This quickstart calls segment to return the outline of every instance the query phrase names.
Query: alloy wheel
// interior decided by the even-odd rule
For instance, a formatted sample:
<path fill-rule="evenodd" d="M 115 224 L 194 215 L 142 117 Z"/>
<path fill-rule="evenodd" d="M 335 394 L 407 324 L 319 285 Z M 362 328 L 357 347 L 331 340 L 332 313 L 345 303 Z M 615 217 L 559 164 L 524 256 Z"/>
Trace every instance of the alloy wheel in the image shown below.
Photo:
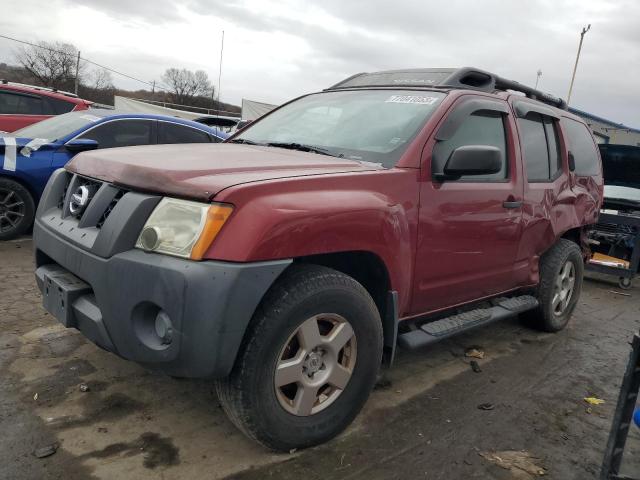
<path fill-rule="evenodd" d="M 274 376 L 274 385 L 279 403 L 288 412 L 297 416 L 307 416 L 316 414 L 331 405 L 343 392 L 350 380 L 355 366 L 357 354 L 356 336 L 350 323 L 338 314 L 319 314 L 305 320 L 288 339 L 279 355 Z"/>
<path fill-rule="evenodd" d="M 25 216 L 26 210 L 26 206 L 24 200 L 13 190 L 0 187 L 0 233 L 4 233 L 9 232 L 17 228 Z"/>
<path fill-rule="evenodd" d="M 552 300 L 552 307 L 554 315 L 559 316 L 565 312 L 571 301 L 574 289 L 576 276 L 574 264 L 571 260 L 568 260 L 560 270 L 556 278 Z"/>

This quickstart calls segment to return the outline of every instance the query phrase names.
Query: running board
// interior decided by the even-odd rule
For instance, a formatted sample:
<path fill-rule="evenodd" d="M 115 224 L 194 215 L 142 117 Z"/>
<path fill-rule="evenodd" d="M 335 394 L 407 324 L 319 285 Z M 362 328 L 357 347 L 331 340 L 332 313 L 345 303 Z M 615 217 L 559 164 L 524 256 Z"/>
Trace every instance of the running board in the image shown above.
<path fill-rule="evenodd" d="M 493 307 L 476 309 L 457 314 L 435 321 L 423 324 L 415 330 L 398 335 L 398 344 L 402 347 L 410 350 L 420 348 L 460 333 L 504 319 L 538 307 L 538 301 L 535 297 L 528 295 L 508 298 L 500 298 L 493 301 Z"/>

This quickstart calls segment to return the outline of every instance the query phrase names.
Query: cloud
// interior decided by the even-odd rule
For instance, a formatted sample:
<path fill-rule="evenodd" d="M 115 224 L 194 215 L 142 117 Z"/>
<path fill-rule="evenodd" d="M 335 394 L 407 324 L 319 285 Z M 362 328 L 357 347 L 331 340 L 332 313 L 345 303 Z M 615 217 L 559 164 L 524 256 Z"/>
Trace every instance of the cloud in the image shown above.
<path fill-rule="evenodd" d="M 87 57 L 147 80 L 160 77 L 165 67 L 203 68 L 216 79 L 221 30 L 225 30 L 222 95 L 225 100 L 237 102 L 243 97 L 279 103 L 305 92 L 322 89 L 354 73 L 395 68 L 477 66 L 527 84 L 535 83 L 537 69 L 543 69 L 540 88 L 566 98 L 580 30 L 588 22 L 593 28 L 587 33 L 573 92 L 572 105 L 595 114 L 640 127 L 640 101 L 635 84 L 640 74 L 640 31 L 637 27 L 640 5 L 636 0 L 541 0 L 522 2 L 503 0 L 428 2 L 421 0 L 325 0 L 313 3 L 302 0 L 136 0 L 24 0 L 24 5 L 10 18 L 0 19 L 0 28 L 19 37 L 36 30 L 40 39 L 68 41 L 77 45 Z M 19 28 L 22 18 L 29 24 L 39 28 Z M 6 51 L 0 43 L 0 56 Z"/>

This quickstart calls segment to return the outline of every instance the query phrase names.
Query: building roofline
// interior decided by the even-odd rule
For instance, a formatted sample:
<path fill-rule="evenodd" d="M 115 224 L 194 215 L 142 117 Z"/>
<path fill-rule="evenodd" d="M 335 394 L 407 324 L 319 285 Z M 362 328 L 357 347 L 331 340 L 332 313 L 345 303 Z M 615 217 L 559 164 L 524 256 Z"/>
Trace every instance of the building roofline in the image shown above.
<path fill-rule="evenodd" d="M 570 112 L 579 116 L 588 118 L 592 120 L 600 122 L 617 129 L 623 130 L 627 130 L 634 133 L 640 133 L 640 129 L 633 128 L 625 125 L 621 123 L 617 123 L 612 121 L 592 114 L 572 107 L 568 107 Z"/>

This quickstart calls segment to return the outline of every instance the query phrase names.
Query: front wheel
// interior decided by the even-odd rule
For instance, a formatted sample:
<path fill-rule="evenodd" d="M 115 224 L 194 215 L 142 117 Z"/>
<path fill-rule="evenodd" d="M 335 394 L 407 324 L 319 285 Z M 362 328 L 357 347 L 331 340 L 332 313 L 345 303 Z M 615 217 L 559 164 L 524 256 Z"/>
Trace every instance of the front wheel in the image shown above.
<path fill-rule="evenodd" d="M 7 178 L 0 178 L 0 240 L 8 240 L 13 239 L 27 232 L 33 222 L 35 213 L 35 204 L 31 195 L 27 189 L 19 183 Z"/>
<path fill-rule="evenodd" d="M 233 370 L 228 378 L 217 382 L 216 387 L 221 404 L 230 418 L 245 434 L 272 449 L 284 451 L 316 445 L 333 438 L 351 423 L 366 401 L 375 382 L 381 361 L 383 347 L 381 321 L 376 305 L 366 290 L 352 278 L 330 268 L 308 265 L 294 265 L 278 281 L 266 296 L 253 318 Z"/>
<path fill-rule="evenodd" d="M 584 263 L 581 250 L 577 244 L 567 239 L 560 239 L 554 246 L 541 257 L 540 264 L 540 283 L 538 289 L 538 295 L 539 307 L 530 313 L 529 317 L 539 329 L 549 332 L 556 332 L 565 328 L 574 310 L 580 295 L 582 284 L 584 268 Z"/>

